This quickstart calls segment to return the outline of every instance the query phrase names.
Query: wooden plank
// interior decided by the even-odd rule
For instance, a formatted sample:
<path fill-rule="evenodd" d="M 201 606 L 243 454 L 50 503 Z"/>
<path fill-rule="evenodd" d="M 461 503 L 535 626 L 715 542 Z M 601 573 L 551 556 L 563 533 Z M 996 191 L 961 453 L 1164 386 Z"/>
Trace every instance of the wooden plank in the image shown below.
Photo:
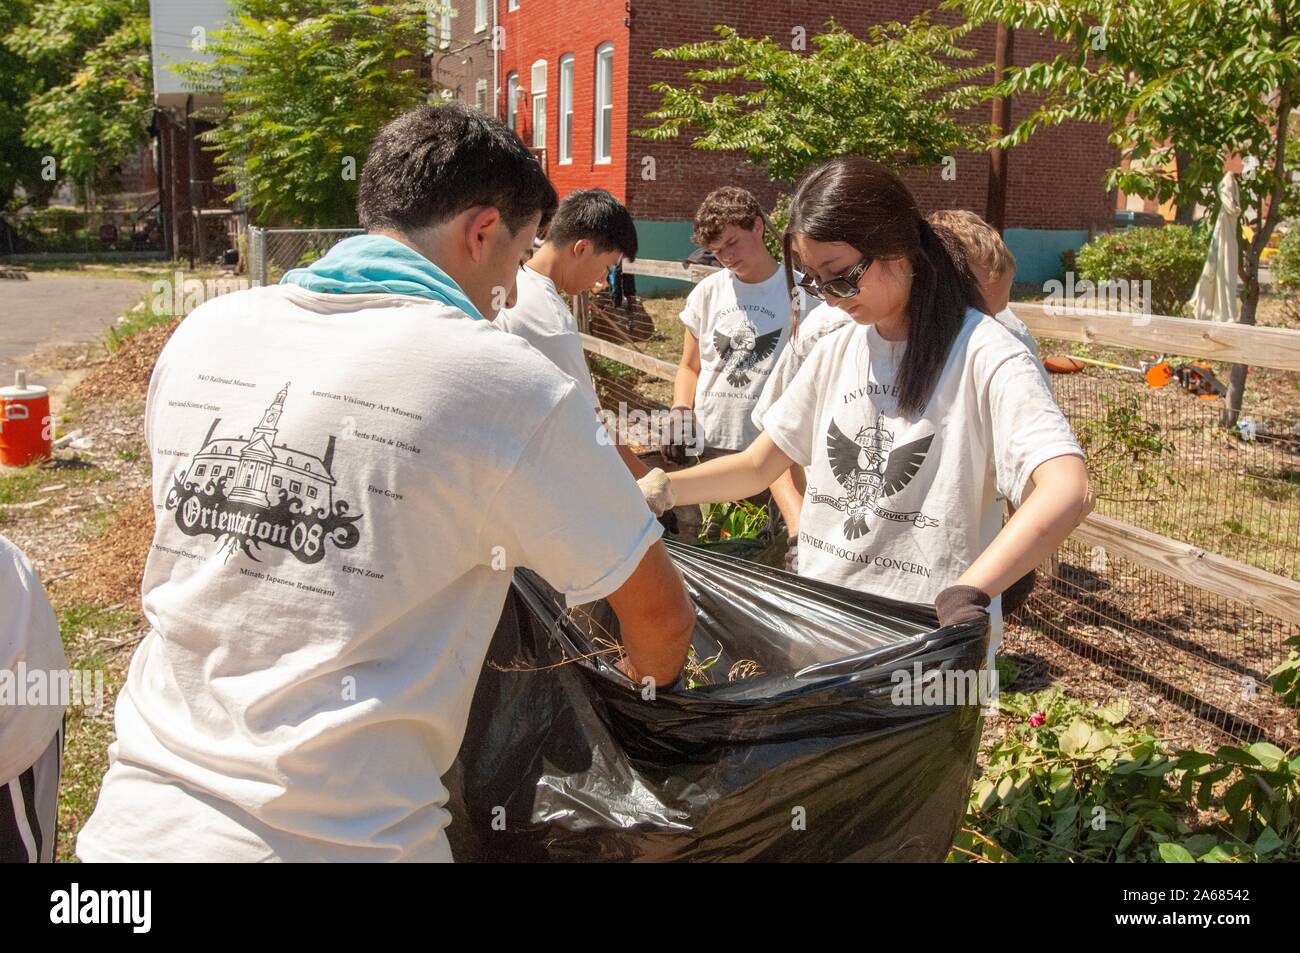
<path fill-rule="evenodd" d="M 1300 583 L 1117 520 L 1093 513 L 1075 531 L 1072 538 L 1086 545 L 1100 547 L 1109 555 L 1117 556 L 1192 586 L 1250 606 L 1269 615 L 1300 625 Z"/>
<path fill-rule="evenodd" d="M 1138 349 L 1145 351 L 1289 370 L 1300 370 L 1300 331 L 1204 321 L 1168 316 L 1131 314 L 1122 312 L 1077 310 L 1069 314 L 1054 313 L 1042 304 L 1012 302 L 1012 309 L 1035 336 Z"/>
<path fill-rule="evenodd" d="M 688 266 L 680 262 L 674 262 L 639 259 L 635 261 L 623 263 L 623 271 L 628 274 L 664 278 L 694 283 L 721 269 L 715 266 L 693 264 Z"/>
<path fill-rule="evenodd" d="M 1016 302 L 1012 306 L 1015 313 L 1037 337 L 1136 349 L 1144 351 L 1294 371 L 1300 371 L 1300 331 L 1204 321 L 1161 315 L 1145 315 L 1114 311 L 1077 309 L 1074 313 L 1056 313 L 1039 303 Z M 716 266 L 695 265 L 685 266 L 681 262 L 640 259 L 623 265 L 625 273 L 690 282 L 695 282 L 718 270 Z"/>
<path fill-rule="evenodd" d="M 584 350 L 620 362 L 658 378 L 669 381 L 675 380 L 678 366 L 671 363 L 584 333 L 579 333 Z"/>

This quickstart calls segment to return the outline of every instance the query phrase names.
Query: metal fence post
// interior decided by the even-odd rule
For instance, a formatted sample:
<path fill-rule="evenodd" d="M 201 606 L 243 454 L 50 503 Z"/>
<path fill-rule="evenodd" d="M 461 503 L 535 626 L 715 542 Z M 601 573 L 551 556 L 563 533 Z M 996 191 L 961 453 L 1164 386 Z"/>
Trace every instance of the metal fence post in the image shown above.
<path fill-rule="evenodd" d="M 249 260 L 248 270 L 250 283 L 254 286 L 266 285 L 267 275 L 266 242 L 266 229 L 249 224 L 248 232 L 249 236 L 248 242 Z"/>

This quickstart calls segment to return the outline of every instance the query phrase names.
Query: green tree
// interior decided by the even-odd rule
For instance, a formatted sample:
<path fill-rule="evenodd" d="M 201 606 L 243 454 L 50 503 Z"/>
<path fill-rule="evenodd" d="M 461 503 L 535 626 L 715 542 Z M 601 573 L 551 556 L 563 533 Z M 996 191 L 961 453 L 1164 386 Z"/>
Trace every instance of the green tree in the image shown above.
<path fill-rule="evenodd" d="M 681 62 L 707 64 L 686 72 L 690 85 L 652 84 L 662 98 L 661 107 L 647 116 L 659 124 L 635 133 L 655 141 L 676 138 L 685 128 L 701 130 L 691 144 L 700 150 L 744 152 L 754 163 L 764 163 L 773 180 L 789 182 L 808 166 L 842 155 L 863 155 L 901 167 L 933 165 L 961 149 L 982 149 L 990 128 L 961 114 L 980 98 L 978 89 L 968 84 L 989 66 L 960 67 L 952 64 L 976 55 L 959 44 L 967 30 L 934 25 L 923 15 L 906 24 L 894 23 L 872 27 L 862 39 L 829 20 L 823 33 L 811 37 L 811 51 L 788 47 L 768 38 L 746 38 L 729 26 L 714 27 L 721 38 L 654 52 L 657 57 Z"/>
<path fill-rule="evenodd" d="M 29 82 L 24 113 L 24 143 L 57 159 L 59 176 L 69 175 L 82 185 L 102 182 L 113 167 L 128 159 L 139 145 L 147 140 L 151 106 L 152 76 L 150 54 L 149 9 L 147 0 L 19 0 L 14 9 L 30 8 L 30 17 L 9 30 L 2 43 L 7 51 L 27 65 Z"/>
<path fill-rule="evenodd" d="M 217 125 L 203 135 L 217 154 L 221 180 L 248 204 L 258 221 L 337 227 L 354 222 L 359 173 L 373 136 L 386 121 L 426 101 L 432 88 L 419 74 L 419 60 L 428 44 L 428 23 L 444 9 L 436 3 L 392 2 L 380 5 L 360 0 L 233 0 L 228 25 L 208 38 L 209 60 L 178 65 L 177 70 L 197 92 L 221 95 L 222 105 L 206 113 Z"/>
<path fill-rule="evenodd" d="M 989 90 L 993 94 L 1042 96 L 1035 111 L 1002 141 L 1007 145 L 1023 142 L 1039 127 L 1074 120 L 1106 122 L 1123 161 L 1109 171 L 1106 186 L 1150 198 L 1177 203 L 1180 221 L 1188 221 L 1197 202 L 1217 213 L 1216 187 L 1223 174 L 1225 161 L 1236 155 L 1255 167 L 1240 179 L 1244 220 L 1254 226 L 1253 240 L 1241 243 L 1240 276 L 1244 288 L 1239 323 L 1254 325 L 1260 292 L 1259 259 L 1287 205 L 1295 201 L 1287 175 L 1286 144 L 1290 114 L 1300 92 L 1300 0 L 1061 0 L 1048 4 L 1025 0 L 947 0 L 975 22 L 997 21 L 1013 27 L 1047 32 L 1068 46 L 1055 60 L 1011 69 L 1005 81 Z M 1232 427 L 1240 413 L 1247 368 L 1235 365 L 1220 423 Z"/>
<path fill-rule="evenodd" d="M 27 100 L 41 89 L 40 78 L 29 62 L 0 41 L 0 85 L 7 93 L 0 101 L 0 213 L 9 206 L 19 184 L 29 193 L 40 190 L 40 152 L 25 141 Z M 30 21 L 32 4 L 27 0 L 9 0 L 0 10 L 0 37 L 7 36 L 17 27 Z"/>

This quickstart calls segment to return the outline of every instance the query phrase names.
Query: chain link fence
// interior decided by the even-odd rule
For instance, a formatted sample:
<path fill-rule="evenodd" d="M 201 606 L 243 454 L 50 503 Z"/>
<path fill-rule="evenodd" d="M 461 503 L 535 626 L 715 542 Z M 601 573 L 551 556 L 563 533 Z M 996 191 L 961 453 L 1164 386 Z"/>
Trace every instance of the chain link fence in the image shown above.
<path fill-rule="evenodd" d="M 286 271 L 310 264 L 320 258 L 336 243 L 346 238 L 365 233 L 359 228 L 313 229 L 291 228 L 262 228 L 254 226 L 249 228 L 248 251 L 249 277 L 253 284 L 273 284 L 278 282 Z"/>

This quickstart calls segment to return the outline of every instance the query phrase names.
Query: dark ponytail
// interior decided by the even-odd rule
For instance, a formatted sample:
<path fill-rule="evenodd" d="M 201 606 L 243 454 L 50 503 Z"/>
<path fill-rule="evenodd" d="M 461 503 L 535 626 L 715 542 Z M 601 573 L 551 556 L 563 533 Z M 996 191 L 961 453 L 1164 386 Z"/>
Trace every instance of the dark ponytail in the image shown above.
<path fill-rule="evenodd" d="M 901 180 L 878 162 L 862 157 L 841 157 L 812 170 L 801 179 L 791 200 L 789 224 L 783 241 L 788 280 L 792 280 L 792 239 L 796 234 L 818 242 L 844 242 L 869 258 L 907 257 L 914 273 L 908 303 L 908 336 L 898 371 L 899 409 L 904 416 L 917 417 L 924 411 L 969 308 L 987 311 L 956 236 L 943 227 L 930 225 L 920 213 L 915 201 Z"/>

